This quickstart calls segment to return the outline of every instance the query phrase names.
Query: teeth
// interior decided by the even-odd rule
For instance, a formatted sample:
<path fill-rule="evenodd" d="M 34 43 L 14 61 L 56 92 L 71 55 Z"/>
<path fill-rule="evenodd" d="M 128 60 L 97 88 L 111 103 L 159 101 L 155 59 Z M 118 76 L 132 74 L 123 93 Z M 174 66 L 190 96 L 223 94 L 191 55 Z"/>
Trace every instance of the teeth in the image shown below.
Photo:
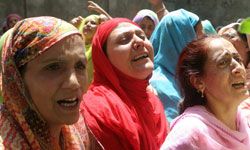
<path fill-rule="evenodd" d="M 74 101 L 78 98 L 73 98 L 71 99 L 63 99 L 66 101 Z"/>
<path fill-rule="evenodd" d="M 147 54 L 143 54 L 141 55 L 140 55 L 134 58 L 134 61 L 136 61 L 142 58 L 145 58 L 149 56 Z"/>
<path fill-rule="evenodd" d="M 60 103 L 60 105 L 67 107 L 71 107 L 77 105 L 78 102 L 76 100 L 75 102 L 69 103 Z"/>
<path fill-rule="evenodd" d="M 244 85 L 244 82 L 238 82 L 240 83 L 236 83 L 232 84 L 233 87 L 237 89 L 240 88 L 244 87 L 245 83 Z"/>
<path fill-rule="evenodd" d="M 77 98 L 73 98 L 71 99 L 64 99 L 57 101 L 58 104 L 62 106 L 69 107 L 70 107 L 74 106 L 78 104 L 78 99 Z"/>

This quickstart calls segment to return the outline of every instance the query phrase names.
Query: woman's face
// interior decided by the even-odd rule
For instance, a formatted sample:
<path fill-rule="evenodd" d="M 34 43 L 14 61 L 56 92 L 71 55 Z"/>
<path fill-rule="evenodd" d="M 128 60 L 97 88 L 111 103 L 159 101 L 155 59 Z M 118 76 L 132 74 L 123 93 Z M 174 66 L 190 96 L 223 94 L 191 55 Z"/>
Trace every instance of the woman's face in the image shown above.
<path fill-rule="evenodd" d="M 145 33 L 138 27 L 130 23 L 120 23 L 110 34 L 107 40 L 107 55 L 111 63 L 118 69 L 125 74 L 138 79 L 144 79 L 148 77 L 152 72 L 153 68 L 153 48 L 151 44 L 147 38 L 146 37 Z"/>
<path fill-rule="evenodd" d="M 205 94 L 208 101 L 212 102 L 216 102 L 216 104 L 221 104 L 230 106 L 232 105 L 237 105 L 243 100 L 249 96 L 247 88 L 245 84 L 246 82 L 246 73 L 241 57 L 237 51 L 231 43 L 224 39 L 216 39 L 209 42 L 209 47 L 207 59 L 204 70 L 205 74 L 202 78 L 204 82 L 205 88 Z"/>
<path fill-rule="evenodd" d="M 154 31 L 155 25 L 153 21 L 153 20 L 148 17 L 144 17 L 143 19 L 139 24 L 139 25 L 143 31 L 144 31 L 148 39 L 150 39 L 152 32 Z"/>
<path fill-rule="evenodd" d="M 41 115 L 47 121 L 50 126 L 56 125 L 73 124 L 78 120 L 79 116 L 79 106 L 81 99 L 82 94 L 86 87 L 87 80 L 86 71 L 86 59 L 84 50 L 83 46 L 84 42 L 79 35 L 72 35 L 62 40 L 54 45 L 45 52 L 33 60 L 28 63 L 23 76 L 25 84 L 28 90 L 30 96 Z"/>
<path fill-rule="evenodd" d="M 229 28 L 222 33 L 221 34 L 227 37 L 229 40 L 234 46 L 238 52 L 241 56 L 243 60 L 244 65 L 247 66 L 248 62 L 249 62 L 248 57 L 248 52 L 249 50 L 247 42 L 242 39 L 239 35 L 237 31 L 233 28 Z"/>
<path fill-rule="evenodd" d="M 83 29 L 83 34 L 85 37 L 86 41 L 91 40 L 92 42 L 92 39 L 95 33 L 98 26 L 98 22 L 92 17 L 88 17 L 85 19 L 85 23 Z"/>

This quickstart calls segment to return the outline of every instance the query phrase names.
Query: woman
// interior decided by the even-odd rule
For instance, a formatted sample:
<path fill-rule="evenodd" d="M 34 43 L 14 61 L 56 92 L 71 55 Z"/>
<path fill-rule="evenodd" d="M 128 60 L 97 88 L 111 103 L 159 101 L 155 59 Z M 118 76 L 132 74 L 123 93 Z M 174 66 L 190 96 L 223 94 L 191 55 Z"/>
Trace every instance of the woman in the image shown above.
<path fill-rule="evenodd" d="M 130 20 L 123 18 L 115 18 L 104 23 L 99 26 L 93 40 L 93 49 L 94 79 L 86 94 L 83 96 L 84 102 L 80 107 L 82 113 L 86 119 L 86 123 L 96 137 L 106 149 L 113 150 L 121 149 L 136 150 L 140 149 L 147 150 L 147 149 L 154 150 L 159 148 L 167 134 L 167 124 L 161 103 L 157 97 L 148 89 L 148 82 L 153 70 L 153 48 L 143 31 Z"/>
<path fill-rule="evenodd" d="M 181 97 L 179 93 L 179 89 L 175 80 L 175 71 L 178 58 L 183 48 L 190 42 L 197 37 L 203 35 L 202 31 L 203 29 L 201 24 L 197 15 L 183 9 L 178 9 L 180 10 L 173 11 L 164 17 L 155 29 L 151 37 L 150 41 L 152 42 L 155 52 L 155 63 L 153 75 L 151 79 L 150 78 L 150 83 L 155 89 L 164 106 L 165 112 L 167 116 L 168 121 L 171 122 L 178 114 L 178 109 L 177 107 Z"/>
<path fill-rule="evenodd" d="M 238 32 L 238 30 L 240 23 L 230 23 L 230 24 L 223 27 L 218 31 L 218 34 L 223 36 L 229 40 L 234 46 L 241 56 L 243 60 L 243 64 L 244 64 L 246 68 L 249 62 L 249 48 L 248 46 L 246 34 L 241 34 L 243 33 Z"/>
<path fill-rule="evenodd" d="M 150 39 L 151 35 L 153 32 L 155 28 L 159 22 L 157 15 L 157 13 L 156 15 L 153 11 L 146 9 L 142 9 L 144 10 L 140 10 L 133 19 L 133 22 L 137 23 L 145 33 L 148 39 Z"/>
<path fill-rule="evenodd" d="M 86 17 L 83 22 L 79 29 L 85 38 L 85 43 L 86 55 L 88 63 L 87 67 L 88 79 L 88 84 L 89 86 L 93 79 L 93 71 L 92 54 L 92 40 L 97 28 L 100 23 L 100 20 L 98 15 L 91 15 L 87 17 Z"/>
<path fill-rule="evenodd" d="M 200 149 L 205 150 L 224 149 L 245 150 L 250 148 L 250 131 L 249 124 L 247 119 L 250 115 L 238 108 L 240 103 L 250 95 L 245 84 L 246 82 L 246 72 L 240 55 L 231 43 L 225 39 L 219 36 L 211 36 L 196 40 L 187 45 L 180 56 L 177 68 L 178 78 L 184 98 L 183 102 L 181 104 L 180 115 L 171 123 L 170 132 L 161 149 L 173 150 L 175 149 L 196 150 Z"/>
<path fill-rule="evenodd" d="M 52 17 L 36 17 L 23 20 L 15 25 L 11 34 L 9 34 L 3 47 L 2 69 L 3 91 L 4 102 L 0 110 L 0 125 L 1 147 L 8 149 L 86 149 L 89 145 L 89 139 L 83 118 L 79 116 L 79 107 L 81 100 L 81 96 L 86 87 L 87 80 L 86 76 L 86 59 L 83 46 L 84 42 L 81 35 L 74 26 L 62 20 Z M 77 122 L 79 124 L 72 125 Z"/>
<path fill-rule="evenodd" d="M 7 26 L 3 27 L 2 31 L 3 29 L 3 33 L 5 33 L 5 32 L 13 27 L 14 27 L 15 24 L 23 18 L 17 14 L 12 13 L 14 14 L 9 14 L 6 18 L 6 25 Z"/>

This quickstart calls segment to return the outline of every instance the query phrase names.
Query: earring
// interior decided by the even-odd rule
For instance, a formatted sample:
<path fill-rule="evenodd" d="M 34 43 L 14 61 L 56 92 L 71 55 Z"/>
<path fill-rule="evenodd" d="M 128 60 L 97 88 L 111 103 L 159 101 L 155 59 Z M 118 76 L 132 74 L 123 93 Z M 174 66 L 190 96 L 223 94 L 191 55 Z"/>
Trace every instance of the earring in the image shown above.
<path fill-rule="evenodd" d="M 197 88 L 197 93 L 201 93 L 201 97 L 204 98 L 204 88 L 200 90 L 198 89 Z"/>
<path fill-rule="evenodd" d="M 201 92 L 201 97 L 204 98 L 204 89 L 202 89 Z"/>

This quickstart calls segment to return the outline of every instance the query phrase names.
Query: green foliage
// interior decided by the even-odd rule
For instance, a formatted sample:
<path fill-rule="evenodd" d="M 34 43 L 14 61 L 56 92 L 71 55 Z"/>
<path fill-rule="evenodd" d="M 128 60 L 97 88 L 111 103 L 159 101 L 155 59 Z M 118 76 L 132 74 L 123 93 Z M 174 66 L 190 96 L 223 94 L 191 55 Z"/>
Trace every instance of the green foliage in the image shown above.
<path fill-rule="evenodd" d="M 250 34 L 250 17 L 249 17 L 245 19 L 241 22 L 241 23 L 238 29 L 239 32 L 242 33 L 246 34 Z"/>

